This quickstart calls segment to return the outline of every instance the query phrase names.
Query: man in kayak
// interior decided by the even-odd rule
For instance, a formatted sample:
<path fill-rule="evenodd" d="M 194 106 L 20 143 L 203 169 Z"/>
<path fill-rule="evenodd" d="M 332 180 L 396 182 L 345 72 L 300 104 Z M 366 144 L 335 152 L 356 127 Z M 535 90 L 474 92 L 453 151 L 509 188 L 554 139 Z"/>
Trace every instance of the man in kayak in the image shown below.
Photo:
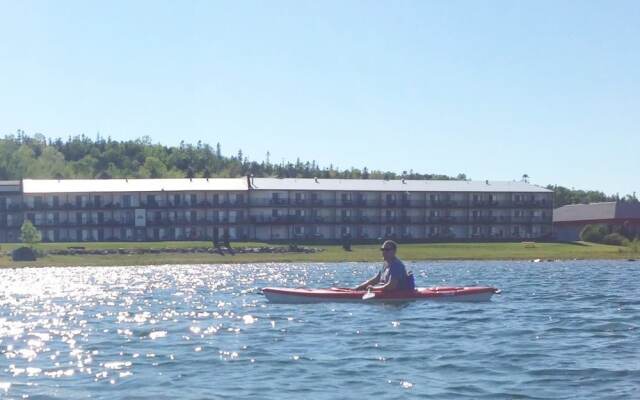
<path fill-rule="evenodd" d="M 407 290 L 413 290 L 415 286 L 412 274 L 407 274 L 405 266 L 396 256 L 397 247 L 397 243 L 391 240 L 387 240 L 382 244 L 381 249 L 384 260 L 384 268 L 369 280 L 354 288 L 356 290 L 364 290 L 368 289 L 384 291 Z"/>

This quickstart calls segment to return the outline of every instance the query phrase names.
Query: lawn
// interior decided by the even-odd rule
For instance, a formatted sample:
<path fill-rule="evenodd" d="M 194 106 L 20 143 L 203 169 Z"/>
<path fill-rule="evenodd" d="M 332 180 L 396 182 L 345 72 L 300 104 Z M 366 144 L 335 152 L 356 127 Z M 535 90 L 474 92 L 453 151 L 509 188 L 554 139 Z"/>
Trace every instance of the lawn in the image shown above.
<path fill-rule="evenodd" d="M 1 246 L 0 267 L 49 266 L 151 265 L 164 264 L 206 264 L 229 263 L 290 262 L 338 262 L 353 261 L 376 262 L 382 260 L 378 245 L 353 245 L 351 251 L 345 251 L 340 245 L 308 245 L 323 251 L 312 253 L 261 253 L 226 255 L 203 253 L 186 253 L 83 255 L 47 255 L 34 262 L 13 262 L 9 255 L 11 250 L 22 245 L 18 244 L 6 244 Z M 619 259 L 640 258 L 640 254 L 625 247 L 577 242 L 573 243 L 445 243 L 411 244 L 399 245 L 398 256 L 404 260 L 548 260 L 571 259 Z M 82 247 L 88 250 L 121 249 L 210 248 L 211 242 L 114 242 L 96 243 L 81 242 L 83 243 L 42 243 L 35 247 L 45 252 L 56 249 L 67 249 L 71 247 Z M 253 242 L 251 243 L 232 243 L 234 247 L 287 246 Z"/>

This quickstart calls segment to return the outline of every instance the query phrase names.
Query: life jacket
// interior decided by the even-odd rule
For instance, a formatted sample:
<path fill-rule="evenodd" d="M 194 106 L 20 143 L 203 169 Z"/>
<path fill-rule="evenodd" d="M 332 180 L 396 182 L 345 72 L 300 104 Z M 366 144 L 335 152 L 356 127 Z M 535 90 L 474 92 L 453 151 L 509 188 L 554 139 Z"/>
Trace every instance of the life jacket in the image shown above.
<path fill-rule="evenodd" d="M 415 279 L 413 273 L 414 272 L 408 271 L 406 275 L 404 289 L 407 290 L 415 290 Z"/>

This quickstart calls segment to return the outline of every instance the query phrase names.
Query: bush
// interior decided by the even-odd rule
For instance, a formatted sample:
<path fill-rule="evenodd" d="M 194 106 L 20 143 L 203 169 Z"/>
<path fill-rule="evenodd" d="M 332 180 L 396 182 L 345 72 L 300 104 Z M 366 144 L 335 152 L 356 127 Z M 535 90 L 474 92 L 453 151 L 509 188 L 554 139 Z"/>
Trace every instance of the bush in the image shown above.
<path fill-rule="evenodd" d="M 625 246 L 629 245 L 629 240 L 624 236 L 618 233 L 612 233 L 607 235 L 603 237 L 602 243 L 610 245 Z"/>
<path fill-rule="evenodd" d="M 603 243 L 604 237 L 608 235 L 608 231 L 605 225 L 586 225 L 580 233 L 580 239 L 583 241 L 597 243 Z"/>
<path fill-rule="evenodd" d="M 33 248 L 24 246 L 13 250 L 12 255 L 12 261 L 35 261 L 37 256 L 37 252 Z"/>

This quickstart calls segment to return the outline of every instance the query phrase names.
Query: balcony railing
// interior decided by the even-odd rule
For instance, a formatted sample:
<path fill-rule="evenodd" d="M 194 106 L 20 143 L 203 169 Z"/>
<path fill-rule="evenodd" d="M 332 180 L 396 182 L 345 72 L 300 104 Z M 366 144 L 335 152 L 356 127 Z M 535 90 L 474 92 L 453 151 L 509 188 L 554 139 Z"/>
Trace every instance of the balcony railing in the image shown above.
<path fill-rule="evenodd" d="M 469 222 L 473 224 L 474 223 L 494 223 L 498 221 L 498 218 L 494 216 L 472 216 L 469 218 Z"/>
<path fill-rule="evenodd" d="M 544 208 L 548 207 L 552 204 L 551 203 L 546 201 L 532 200 L 518 200 L 520 201 L 513 200 L 511 204 L 513 207 L 528 208 Z"/>
<path fill-rule="evenodd" d="M 465 222 L 466 218 L 462 217 L 448 216 L 430 216 L 426 217 L 426 222 L 429 223 L 452 224 L 458 222 Z"/>
<path fill-rule="evenodd" d="M 427 206 L 429 206 L 433 208 L 454 208 L 459 206 L 459 203 L 455 201 L 451 200 L 430 200 L 432 201 L 428 201 Z"/>
<path fill-rule="evenodd" d="M 476 201 L 471 201 L 470 206 L 470 207 L 477 208 L 482 208 L 499 207 L 500 205 L 498 201 L 492 200 L 474 200 Z"/>

